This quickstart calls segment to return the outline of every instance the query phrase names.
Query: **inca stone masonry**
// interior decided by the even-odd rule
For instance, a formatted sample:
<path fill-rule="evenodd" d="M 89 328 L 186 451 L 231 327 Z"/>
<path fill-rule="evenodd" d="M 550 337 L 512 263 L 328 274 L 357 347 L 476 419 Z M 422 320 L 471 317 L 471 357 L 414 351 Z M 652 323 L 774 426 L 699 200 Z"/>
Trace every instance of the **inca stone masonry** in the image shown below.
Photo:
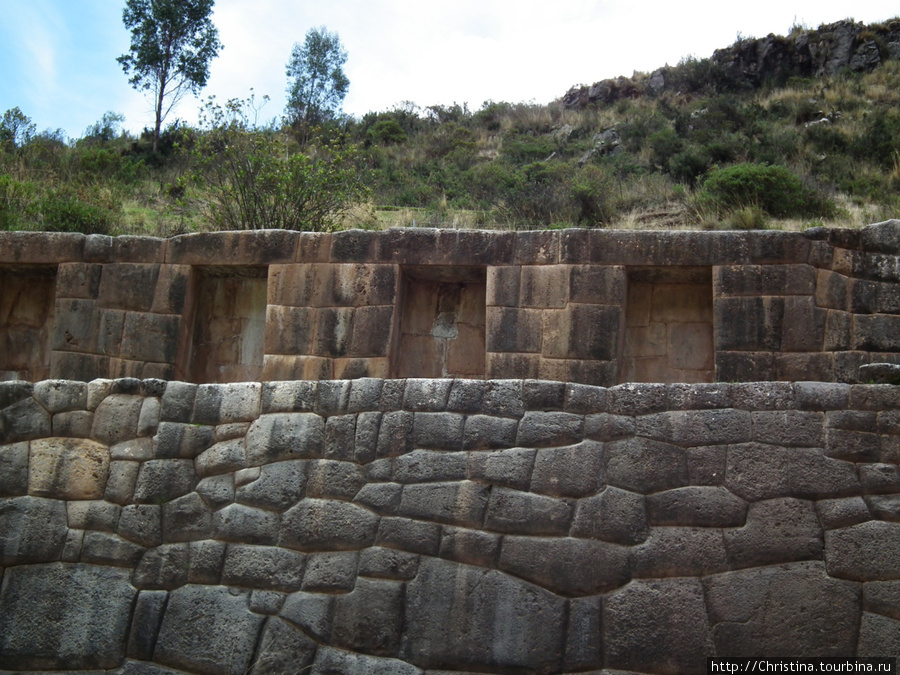
<path fill-rule="evenodd" d="M 281 232 L 225 233 L 158 239 L 0 233 L 0 389 L 0 672 L 54 671 L 142 675 L 277 673 L 704 673 L 707 656 L 900 656 L 900 386 L 868 383 L 879 364 L 900 364 L 900 221 L 863 229 L 775 233 L 353 231 L 326 235 Z"/>

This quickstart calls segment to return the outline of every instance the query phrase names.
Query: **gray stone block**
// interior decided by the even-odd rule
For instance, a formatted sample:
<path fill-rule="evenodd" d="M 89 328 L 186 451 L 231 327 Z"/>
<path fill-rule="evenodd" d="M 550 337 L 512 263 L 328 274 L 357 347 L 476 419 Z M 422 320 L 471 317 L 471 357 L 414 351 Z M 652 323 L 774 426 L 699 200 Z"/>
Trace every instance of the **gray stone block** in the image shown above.
<path fill-rule="evenodd" d="M 420 557 L 412 553 L 379 547 L 372 547 L 364 550 L 360 553 L 358 570 L 359 576 L 399 580 L 409 580 L 414 579 L 418 571 Z"/>
<path fill-rule="evenodd" d="M 355 586 L 360 554 L 356 552 L 326 552 L 324 553 L 313 553 L 308 556 L 305 573 L 303 579 L 302 590 L 309 592 L 318 592 L 327 593 L 351 591 Z"/>
<path fill-rule="evenodd" d="M 660 527 L 651 529 L 645 542 L 633 550 L 632 558 L 633 576 L 643 578 L 688 577 L 697 577 L 725 571 L 731 568 L 722 535 L 722 530 L 709 528 L 675 527 Z"/>
<path fill-rule="evenodd" d="M 283 605 L 286 595 L 284 592 L 255 589 L 251 592 L 250 609 L 255 613 L 270 615 L 277 615 L 280 611 Z"/>
<path fill-rule="evenodd" d="M 119 505 L 126 505 L 132 501 L 140 467 L 140 463 L 136 461 L 110 461 L 109 466 L 109 471 L 104 498 Z"/>
<path fill-rule="evenodd" d="M 213 532 L 213 516 L 210 509 L 196 492 L 192 492 L 186 495 L 172 500 L 162 505 L 163 538 L 165 542 L 191 541 L 210 538 Z"/>
<path fill-rule="evenodd" d="M 24 496 L 8 499 L 0 500 L 0 566 L 4 566 L 55 561 L 60 559 L 66 539 L 67 520 L 66 507 L 63 501 Z"/>
<path fill-rule="evenodd" d="M 684 486 L 689 482 L 685 450 L 672 445 L 647 439 L 633 438 L 604 444 L 604 452 L 606 459 L 606 478 L 609 484 L 628 490 L 645 494 Z"/>
<path fill-rule="evenodd" d="M 255 420 L 260 415 L 261 395 L 261 383 L 231 383 L 229 384 L 203 384 L 198 387 L 195 398 L 191 422 L 198 424 L 214 425 L 237 422 L 247 422 Z"/>
<path fill-rule="evenodd" d="M 368 483 L 362 487 L 355 497 L 354 501 L 380 514 L 389 515 L 395 513 L 396 509 L 400 502 L 402 487 L 399 483 Z"/>
<path fill-rule="evenodd" d="M 900 581 L 875 581 L 862 584 L 863 594 L 863 610 L 895 619 L 900 621 Z"/>
<path fill-rule="evenodd" d="M 900 621 L 875 614 L 863 612 L 859 634 L 859 639 L 856 653 L 858 657 L 882 657 L 886 654 L 895 654 L 900 653 Z"/>
<path fill-rule="evenodd" d="M 602 625 L 607 666 L 616 669 L 646 672 L 699 673 L 705 672 L 707 655 L 714 653 L 714 642 L 707 615 L 702 586 L 698 579 L 638 580 L 604 598 Z"/>
<path fill-rule="evenodd" d="M 483 414 L 501 417 L 521 418 L 525 411 L 523 399 L 523 389 L 521 380 L 495 380 L 483 383 L 484 391 L 481 405 L 477 411 Z"/>
<path fill-rule="evenodd" d="M 850 462 L 830 458 L 824 455 L 822 450 L 817 448 L 795 448 L 788 452 L 788 470 L 787 474 L 791 495 L 797 497 L 819 499 L 858 495 L 862 490 L 857 473 L 857 466 Z"/>
<path fill-rule="evenodd" d="M 612 441 L 627 438 L 635 435 L 636 430 L 635 419 L 631 417 L 600 412 L 587 415 L 585 419 L 584 436 L 589 439 L 599 441 Z"/>
<path fill-rule="evenodd" d="M 81 438 L 88 438 L 93 424 L 93 413 L 81 410 L 58 413 L 53 415 L 51 420 L 52 432 L 54 436 Z"/>
<path fill-rule="evenodd" d="M 405 485 L 397 512 L 401 516 L 447 524 L 478 527 L 482 524 L 489 495 L 489 486 L 468 481 Z"/>
<path fill-rule="evenodd" d="M 686 455 L 689 479 L 690 483 L 697 486 L 708 485 L 723 485 L 726 478 L 727 456 L 727 446 L 701 446 L 694 448 L 686 448 Z"/>
<path fill-rule="evenodd" d="M 394 458 L 381 458 L 368 463 L 365 468 L 367 476 L 369 481 L 385 481 L 390 480 L 393 474 Z"/>
<path fill-rule="evenodd" d="M 466 418 L 465 423 L 463 441 L 463 449 L 470 450 L 479 450 L 509 448 L 515 444 L 517 429 L 517 420 L 484 415 L 471 415 Z"/>
<path fill-rule="evenodd" d="M 762 410 L 790 410 L 795 408 L 794 393 L 793 385 L 788 382 L 755 382 L 736 382 L 731 385 L 732 400 L 734 408 L 747 411 Z"/>
<path fill-rule="evenodd" d="M 188 571 L 190 567 L 190 547 L 186 542 L 176 544 L 166 544 L 147 550 L 143 555 L 133 574 L 132 581 L 136 587 L 144 589 L 174 589 L 185 585 L 188 581 Z"/>
<path fill-rule="evenodd" d="M 366 411 L 376 411 L 380 409 L 381 395 L 384 384 L 384 380 L 379 378 L 359 378 L 352 381 L 350 393 L 348 401 L 347 411 L 351 413 Z"/>
<path fill-rule="evenodd" d="M 350 503 L 329 500 L 305 499 L 283 514 L 279 545 L 298 550 L 358 550 L 373 545 L 380 518 L 368 510 Z"/>
<path fill-rule="evenodd" d="M 80 558 L 81 562 L 103 565 L 108 565 L 132 568 L 136 566 L 145 551 L 144 547 L 106 532 L 96 532 L 86 531 L 81 544 Z"/>
<path fill-rule="evenodd" d="M 825 558 L 829 576 L 858 581 L 883 581 L 900 579 L 900 523 L 876 521 L 873 520 L 848 527 L 825 532 Z"/>
<path fill-rule="evenodd" d="M 109 455 L 112 460 L 128 460 L 143 461 L 151 459 L 166 457 L 164 454 L 156 454 L 153 443 L 150 438 L 136 438 L 123 441 L 112 446 L 109 450 Z M 178 457 L 178 455 L 171 455 L 171 457 Z"/>
<path fill-rule="evenodd" d="M 602 633 L 602 605 L 601 596 L 582 598 L 574 598 L 569 601 L 569 617 L 565 653 L 564 668 L 568 671 L 584 671 L 590 669 L 599 669 L 603 662 Z"/>
<path fill-rule="evenodd" d="M 651 526 L 663 525 L 719 528 L 744 526 L 749 504 L 722 487 L 706 486 L 690 486 L 670 490 L 646 496 L 647 514 L 648 520 Z"/>
<path fill-rule="evenodd" d="M 865 497 L 865 500 L 872 514 L 876 519 L 896 522 L 900 522 L 900 494 L 892 494 L 890 495 L 874 495 Z"/>
<path fill-rule="evenodd" d="M 824 441 L 824 427 L 825 416 L 822 412 L 789 411 L 758 411 L 751 413 L 753 426 L 752 439 L 758 442 L 790 447 L 821 447 Z"/>
<path fill-rule="evenodd" d="M 210 476 L 199 481 L 195 489 L 196 492 L 210 508 L 215 509 L 224 506 L 233 502 L 235 496 L 234 475 L 229 473 L 214 476 Z"/>
<path fill-rule="evenodd" d="M 375 543 L 380 546 L 429 555 L 437 555 L 441 537 L 441 527 L 434 523 L 426 522 L 394 517 L 381 518 Z"/>
<path fill-rule="evenodd" d="M 406 385 L 403 406 L 405 410 L 414 411 L 421 410 L 425 411 L 438 412 L 446 409 L 453 380 L 447 379 L 419 379 L 411 378 L 406 380 Z"/>
<path fill-rule="evenodd" d="M 117 533 L 122 537 L 145 547 L 158 546 L 162 540 L 162 521 L 161 506 L 152 504 L 129 504 L 122 509 L 118 522 Z"/>
<path fill-rule="evenodd" d="M 294 505 L 303 497 L 306 488 L 309 461 L 305 460 L 290 460 L 263 465 L 256 479 L 237 487 L 234 500 L 242 504 L 282 512 Z"/>
<path fill-rule="evenodd" d="M 263 415 L 251 424 L 246 437 L 247 466 L 255 466 L 285 459 L 306 459 L 320 457 L 324 447 L 324 420 L 317 415 L 309 413 L 277 413 Z"/>
<path fill-rule="evenodd" d="M 313 381 L 293 380 L 295 381 L 271 382 L 263 382 L 261 394 L 261 415 L 276 413 L 309 412 L 314 411 L 319 381 Z"/>
<path fill-rule="evenodd" d="M 111 532 L 115 532 L 122 508 L 118 505 L 100 500 L 92 500 L 88 501 L 71 501 L 66 504 L 67 509 L 68 527 L 76 529 L 84 529 Z"/>
<path fill-rule="evenodd" d="M 816 508 L 819 519 L 824 529 L 829 530 L 842 528 L 872 519 L 872 515 L 862 496 L 836 499 L 821 499 L 816 501 Z"/>
<path fill-rule="evenodd" d="M 478 530 L 448 526 L 444 526 L 440 544 L 440 557 L 469 565 L 491 568 L 496 568 L 500 550 L 501 536 Z"/>
<path fill-rule="evenodd" d="M 334 603 L 334 615 L 331 634 L 331 644 L 354 651 L 383 656 L 398 656 L 403 625 L 404 589 L 402 583 L 386 580 L 360 578 L 351 592 L 336 597 Z"/>
<path fill-rule="evenodd" d="M 51 415 L 33 399 L 29 397 L 5 407 L 0 413 L 0 439 L 4 442 L 12 442 L 50 436 L 51 432 Z"/>
<path fill-rule="evenodd" d="M 407 587 L 407 628 L 402 654 L 403 659 L 426 668 L 481 671 L 526 669 L 538 672 L 550 672 L 559 667 L 564 651 L 565 600 L 531 584 L 500 573 L 438 559 L 427 559 L 422 562 L 418 576 Z M 469 608 L 464 614 L 455 610 L 460 605 Z"/>
<path fill-rule="evenodd" d="M 327 418 L 325 426 L 325 445 L 323 455 L 326 459 L 349 461 L 353 461 L 355 457 L 355 439 L 357 415 L 353 414 L 346 415 L 336 415 Z"/>
<path fill-rule="evenodd" d="M 290 624 L 276 617 L 271 617 L 267 619 L 259 641 L 249 675 L 279 675 L 290 672 L 306 673 L 312 666 L 317 648 L 316 642 Z"/>
<path fill-rule="evenodd" d="M 305 632 L 318 640 L 325 642 L 330 640 L 333 611 L 334 595 L 313 594 L 302 592 L 296 592 L 287 597 L 279 615 L 283 618 L 298 626 Z"/>
<path fill-rule="evenodd" d="M 168 595 L 165 591 L 142 591 L 138 595 L 131 624 L 126 651 L 127 655 L 133 658 L 148 661 L 152 660 L 152 655 Z"/>
<path fill-rule="evenodd" d="M 188 579 L 189 583 L 214 585 L 219 583 L 226 546 L 223 542 L 208 540 L 190 542 L 189 547 L 190 554 L 189 559 Z"/>
<path fill-rule="evenodd" d="M 240 586 L 261 589 L 291 592 L 299 590 L 304 581 L 304 575 L 308 559 L 305 554 L 271 546 L 258 546 L 239 544 L 231 544 L 227 546 L 222 572 L 222 583 L 231 586 Z"/>
<path fill-rule="evenodd" d="M 527 580 L 555 593 L 568 596 L 583 596 L 606 592 L 626 584 L 630 577 L 628 548 L 603 541 L 567 538 L 524 537 L 511 535 L 504 538 L 498 566 L 501 570 Z"/>
<path fill-rule="evenodd" d="M 565 405 L 566 383 L 562 382 L 537 380 L 525 380 L 522 384 L 522 400 L 526 410 L 539 411 L 561 411 Z"/>
<path fill-rule="evenodd" d="M 583 438 L 584 416 L 561 412 L 541 412 L 531 411 L 525 413 L 519 424 L 516 444 L 531 447 L 542 447 L 567 445 L 580 442 Z"/>
<path fill-rule="evenodd" d="M 849 401 L 850 385 L 839 383 L 805 382 L 797 382 L 793 384 L 796 407 L 801 410 L 841 410 L 847 407 Z"/>
<path fill-rule="evenodd" d="M 788 472 L 789 460 L 789 453 L 786 449 L 754 443 L 744 443 L 727 447 L 725 486 L 734 494 L 749 501 L 755 501 L 790 495 L 790 480 Z"/>
<path fill-rule="evenodd" d="M 26 399 L 31 398 L 33 393 L 34 387 L 34 383 L 18 380 L 0 381 L 0 410 Z"/>
<path fill-rule="evenodd" d="M 893 494 L 900 493 L 900 466 L 893 464 L 887 464 L 879 463 L 877 464 L 864 464 L 859 466 L 859 476 L 863 491 L 867 494 Z"/>
<path fill-rule="evenodd" d="M 34 385 L 33 396 L 50 414 L 75 410 L 84 410 L 87 405 L 87 384 L 83 382 L 78 382 L 63 380 L 45 380 Z"/>
<path fill-rule="evenodd" d="M 717 653 L 737 657 L 748 657 L 762 653 L 781 656 L 803 654 L 809 657 L 829 657 L 853 654 L 855 649 L 861 600 L 859 585 L 830 578 L 825 572 L 823 562 L 802 562 L 787 565 L 729 572 L 704 579 L 707 602 Z M 803 607 L 802 620 L 798 620 L 798 607 Z"/>
<path fill-rule="evenodd" d="M 878 462 L 881 454 L 881 439 L 877 433 L 865 433 L 861 431 L 851 431 L 833 428 L 829 428 L 826 432 L 825 450 L 829 457 L 850 462 Z"/>
<path fill-rule="evenodd" d="M 363 468 L 353 462 L 326 460 L 317 460 L 310 462 L 308 470 L 309 477 L 306 486 L 306 495 L 314 498 L 352 500 L 366 482 L 366 474 Z"/>
<path fill-rule="evenodd" d="M 633 416 L 650 414 L 667 410 L 669 406 L 667 386 L 662 384 L 648 383 L 627 383 L 614 386 L 609 389 L 607 396 L 607 412 L 615 415 Z"/>
<path fill-rule="evenodd" d="M 324 647 L 320 647 L 316 653 L 316 658 L 309 675 L 422 675 L 423 671 L 410 664 L 400 660 L 392 658 L 372 656 Z"/>
<path fill-rule="evenodd" d="M 5 667 L 20 670 L 67 670 L 116 668 L 123 662 L 132 603 L 136 592 L 129 582 L 129 571 L 112 567 L 55 563 L 44 565 L 17 566 L 6 570 L 3 579 L 3 592 L 0 596 L 0 659 Z"/>
<path fill-rule="evenodd" d="M 413 424 L 413 442 L 416 448 L 424 448 L 446 450 L 458 450 L 462 449 L 465 418 L 462 414 L 441 412 L 415 412 Z"/>
<path fill-rule="evenodd" d="M 212 513 L 211 524 L 216 539 L 232 542 L 251 544 L 275 544 L 279 538 L 279 514 L 240 504 L 232 504 Z"/>
<path fill-rule="evenodd" d="M 394 462 L 393 479 L 399 483 L 417 483 L 421 482 L 462 480 L 466 478 L 467 471 L 468 453 L 462 452 L 442 452 L 430 450 L 414 450 L 414 451 L 396 458 Z"/>
<path fill-rule="evenodd" d="M 405 411 L 386 412 L 382 417 L 378 437 L 376 456 L 381 457 L 394 457 L 405 453 L 412 449 L 413 437 L 413 414 Z"/>
<path fill-rule="evenodd" d="M 239 592 L 234 589 L 188 585 L 173 591 L 170 595 L 154 653 L 155 660 L 163 664 L 190 671 L 209 672 L 243 673 L 248 670 L 264 617 L 250 612 L 248 606 L 248 591 Z"/>
<path fill-rule="evenodd" d="M 143 398 L 135 395 L 119 394 L 112 394 L 104 399 L 98 406 L 94 414 L 91 437 L 108 445 L 112 445 L 138 436 L 138 426 Z"/>
<path fill-rule="evenodd" d="M 564 535 L 568 532 L 572 518 L 572 505 L 563 500 L 495 486 L 491 491 L 484 526 L 487 530 L 515 534 L 542 535 Z"/>
<path fill-rule="evenodd" d="M 749 507 L 746 524 L 743 528 L 725 530 L 724 537 L 729 560 L 734 567 L 745 567 L 808 560 L 821 559 L 823 554 L 822 528 L 816 515 L 813 502 L 788 498 L 780 498 L 752 503 Z"/>
<path fill-rule="evenodd" d="M 638 417 L 636 421 L 636 435 L 684 446 L 699 446 L 742 442 L 751 437 L 751 415 L 745 411 L 730 409 L 722 410 L 697 410 L 665 412 Z"/>
<path fill-rule="evenodd" d="M 350 459 L 360 464 L 365 464 L 372 461 L 376 456 L 379 432 L 381 424 L 382 412 L 360 412 L 356 419 L 355 435 L 353 442 L 353 455 Z"/>
<path fill-rule="evenodd" d="M 561 497 L 582 497 L 594 494 L 605 486 L 605 464 L 602 442 L 587 440 L 571 447 L 542 449 L 537 452 L 531 478 L 531 491 Z"/>
<path fill-rule="evenodd" d="M 643 496 L 610 486 L 598 495 L 578 501 L 571 532 L 572 536 L 597 539 L 621 544 L 630 545 L 641 543 L 647 538 L 648 528 L 645 502 Z"/>
<path fill-rule="evenodd" d="M 193 461 L 185 459 L 162 459 L 160 460 L 151 460 L 141 463 L 134 491 L 134 502 L 139 503 L 162 503 L 192 492 L 197 482 Z"/>
<path fill-rule="evenodd" d="M 243 438 L 236 438 L 216 443 L 195 457 L 195 466 L 198 476 L 203 477 L 235 471 L 245 467 L 245 444 Z"/>
<path fill-rule="evenodd" d="M 29 444 L 25 442 L 0 446 L 0 497 L 9 497 L 26 495 L 28 491 L 28 478 Z"/>
<path fill-rule="evenodd" d="M 512 448 L 512 449 L 487 452 L 469 452 L 468 476 L 472 480 L 518 489 L 525 490 L 530 486 L 532 468 L 534 464 L 537 451 L 533 449 L 523 448 Z"/>

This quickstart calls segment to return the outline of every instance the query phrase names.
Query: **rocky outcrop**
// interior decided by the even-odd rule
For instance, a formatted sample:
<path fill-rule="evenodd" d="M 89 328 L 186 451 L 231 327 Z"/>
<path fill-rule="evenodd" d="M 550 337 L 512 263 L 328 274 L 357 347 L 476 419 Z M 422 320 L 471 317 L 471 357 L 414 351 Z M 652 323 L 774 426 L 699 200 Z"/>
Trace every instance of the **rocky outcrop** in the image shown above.
<path fill-rule="evenodd" d="M 763 38 L 740 39 L 729 47 L 716 50 L 710 58 L 675 66 L 665 66 L 648 75 L 636 74 L 630 78 L 622 76 L 601 81 L 589 86 L 572 87 L 561 100 L 566 107 L 577 108 L 592 104 L 610 104 L 621 99 L 632 99 L 647 95 L 657 95 L 665 91 L 689 93 L 697 87 L 711 88 L 715 92 L 753 90 L 765 83 L 777 82 L 783 83 L 792 77 L 811 77 L 832 76 L 844 71 L 869 72 L 886 61 L 900 59 L 900 19 L 870 26 L 847 20 L 821 26 L 814 30 L 796 29 L 787 36 L 769 35 Z M 697 79 L 687 70 L 693 65 L 699 65 L 705 77 Z"/>

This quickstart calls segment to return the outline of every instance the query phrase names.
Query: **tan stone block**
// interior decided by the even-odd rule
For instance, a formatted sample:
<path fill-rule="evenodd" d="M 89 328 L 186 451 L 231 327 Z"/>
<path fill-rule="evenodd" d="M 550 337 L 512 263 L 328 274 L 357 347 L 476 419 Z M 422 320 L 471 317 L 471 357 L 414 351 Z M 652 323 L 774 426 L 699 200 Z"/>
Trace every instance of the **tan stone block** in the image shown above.
<path fill-rule="evenodd" d="M 486 379 L 539 379 L 541 357 L 537 354 L 517 353 L 504 353 L 488 352 L 486 363 Z"/>
<path fill-rule="evenodd" d="M 816 306 L 812 296 L 789 296 L 784 298 L 784 318 L 782 328 L 781 349 L 786 352 L 809 351 L 821 351 L 823 347 L 828 310 Z"/>
<path fill-rule="evenodd" d="M 465 324 L 458 324 L 458 339 L 447 341 L 448 348 L 447 359 L 447 374 L 459 377 L 466 377 L 483 378 L 485 374 L 485 341 L 484 328 Z"/>
<path fill-rule="evenodd" d="M 569 288 L 569 273 L 570 267 L 566 265 L 548 265 L 546 266 L 525 266 L 521 267 L 520 290 L 520 306 L 525 307 L 548 308 L 564 308 L 568 302 Z"/>
<path fill-rule="evenodd" d="M 179 315 L 172 315 L 132 312 L 126 312 L 119 355 L 124 358 L 128 359 L 166 363 L 175 363 L 181 319 Z"/>
<path fill-rule="evenodd" d="M 651 357 L 657 357 L 665 355 L 667 348 L 667 334 L 666 325 L 662 323 L 652 323 L 646 326 L 628 326 L 626 332 L 624 350 L 626 356 L 638 358 Z"/>
<path fill-rule="evenodd" d="M 99 292 L 99 287 L 102 269 L 102 265 L 81 263 L 61 263 L 58 268 L 56 280 L 56 296 L 62 298 L 78 298 L 89 299 L 96 298 Z"/>
<path fill-rule="evenodd" d="M 626 268 L 622 266 L 590 265 L 572 266 L 570 277 L 570 294 L 569 298 L 570 302 L 620 305 L 626 300 L 627 278 Z"/>
<path fill-rule="evenodd" d="M 327 267 L 331 277 L 331 283 L 325 285 L 331 288 L 331 296 L 325 299 L 328 306 L 355 307 L 394 304 L 396 297 L 398 268 L 394 265 L 356 264 L 335 264 Z"/>
<path fill-rule="evenodd" d="M 660 357 L 653 357 L 629 359 L 623 372 L 622 377 L 622 382 L 668 382 L 673 381 L 669 366 L 668 359 L 664 356 Z"/>
<path fill-rule="evenodd" d="M 330 259 L 331 241 L 332 233 L 325 233 L 303 232 L 297 238 L 295 260 L 298 262 L 328 262 Z"/>
<path fill-rule="evenodd" d="M 457 321 L 461 323 L 484 327 L 486 324 L 486 284 L 467 284 L 462 287 L 458 312 Z"/>
<path fill-rule="evenodd" d="M 486 341 L 488 350 L 496 352 L 521 352 L 532 353 L 541 351 L 541 335 L 543 319 L 541 310 L 533 309 L 523 309 L 500 307 L 487 307 L 487 326 Z"/>
<path fill-rule="evenodd" d="M 29 495 L 59 499 L 82 500 L 102 499 L 105 490 L 109 469 L 109 450 L 105 445 L 86 439 L 47 438 L 31 441 L 29 463 Z"/>
<path fill-rule="evenodd" d="M 301 233 L 287 230 L 259 230 L 254 231 L 197 233 L 177 236 L 167 240 L 166 262 L 176 264 L 199 265 L 221 265 L 224 260 L 231 265 L 263 265 L 290 262 L 295 258 L 296 245 Z"/>
<path fill-rule="evenodd" d="M 713 319 L 711 286 L 704 284 L 654 284 L 651 314 L 653 321 L 672 322 L 707 322 L 711 323 Z"/>
<path fill-rule="evenodd" d="M 668 344 L 667 348 L 670 367 L 674 369 L 687 370 L 714 370 L 714 363 L 713 328 L 711 323 L 677 323 L 668 325 Z"/>
<path fill-rule="evenodd" d="M 56 264 L 62 262 L 81 261 L 86 236 L 79 233 L 64 233 L 26 232 L 18 231 L 16 232 L 0 232 L 0 262 L 4 263 L 27 264 L 36 264 L 45 263 Z"/>
<path fill-rule="evenodd" d="M 651 308 L 653 285 L 648 283 L 634 283 L 629 284 L 627 296 L 627 326 L 647 326 L 650 322 Z"/>
<path fill-rule="evenodd" d="M 364 377 L 381 378 L 388 378 L 390 369 L 389 359 L 385 357 L 381 358 L 346 358 L 333 360 L 333 379 L 355 379 Z"/>
<path fill-rule="evenodd" d="M 519 294 L 521 275 L 521 266 L 492 266 L 487 268 L 486 297 L 486 305 L 491 306 L 519 307 Z"/>
<path fill-rule="evenodd" d="M 541 358 L 539 364 L 538 374 L 540 380 L 561 381 L 568 381 L 568 374 L 569 363 L 566 359 L 556 358 Z"/>
<path fill-rule="evenodd" d="M 173 314 L 180 314 L 184 313 L 189 294 L 191 290 L 191 266 L 183 265 L 160 265 L 151 311 L 156 313 Z"/>
<path fill-rule="evenodd" d="M 332 359 L 310 356 L 272 355 L 265 355 L 262 376 L 262 381 L 303 380 L 313 380 L 330 379 L 332 375 Z"/>
<path fill-rule="evenodd" d="M 159 274 L 160 265 L 156 264 L 128 263 L 112 263 L 103 265 L 99 291 L 99 306 L 104 308 L 121 309 L 145 312 L 149 311 L 153 303 L 154 292 Z"/>
<path fill-rule="evenodd" d="M 318 309 L 302 307 L 289 307 L 278 305 L 269 305 L 266 310 L 265 349 L 265 354 L 286 354 L 303 355 L 311 353 Z"/>
<path fill-rule="evenodd" d="M 349 350 L 349 354 L 354 357 L 387 357 L 390 351 L 392 332 L 394 321 L 394 308 L 391 304 L 384 306 L 360 307 L 355 309 L 352 324 L 352 332 Z"/>
<path fill-rule="evenodd" d="M 401 315 L 401 330 L 404 334 L 417 335 L 431 335 L 432 330 L 437 313 L 439 292 L 439 284 L 422 280 L 409 279 L 406 284 Z"/>
<path fill-rule="evenodd" d="M 442 377 L 443 349 L 445 342 L 436 340 L 431 336 L 403 335 L 400 344 L 398 352 L 398 362 L 396 370 L 396 377 L 400 378 L 415 377 L 426 377 L 437 378 Z"/>
<path fill-rule="evenodd" d="M 585 360 L 567 360 L 568 370 L 566 381 L 605 387 L 611 387 L 617 383 L 617 371 L 618 365 L 617 361 Z"/>

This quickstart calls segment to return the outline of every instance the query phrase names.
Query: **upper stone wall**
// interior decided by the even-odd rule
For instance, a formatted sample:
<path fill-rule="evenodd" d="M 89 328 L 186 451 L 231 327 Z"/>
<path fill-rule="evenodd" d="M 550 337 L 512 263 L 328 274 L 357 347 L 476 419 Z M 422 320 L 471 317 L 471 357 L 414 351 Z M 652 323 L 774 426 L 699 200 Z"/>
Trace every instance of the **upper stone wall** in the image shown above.
<path fill-rule="evenodd" d="M 86 380 L 102 377 L 151 377 L 206 382 L 420 376 L 553 379 L 607 386 L 624 381 L 705 381 L 812 380 L 857 382 L 863 364 L 900 361 L 900 220 L 856 230 L 811 229 L 804 232 L 685 232 L 581 230 L 514 232 L 417 229 L 315 233 L 268 231 L 191 234 L 168 239 L 44 233 L 0 233 L 0 335 L 7 356 L 0 355 L 0 378 L 36 380 L 47 376 Z M 42 278 L 40 285 L 20 280 Z"/>

